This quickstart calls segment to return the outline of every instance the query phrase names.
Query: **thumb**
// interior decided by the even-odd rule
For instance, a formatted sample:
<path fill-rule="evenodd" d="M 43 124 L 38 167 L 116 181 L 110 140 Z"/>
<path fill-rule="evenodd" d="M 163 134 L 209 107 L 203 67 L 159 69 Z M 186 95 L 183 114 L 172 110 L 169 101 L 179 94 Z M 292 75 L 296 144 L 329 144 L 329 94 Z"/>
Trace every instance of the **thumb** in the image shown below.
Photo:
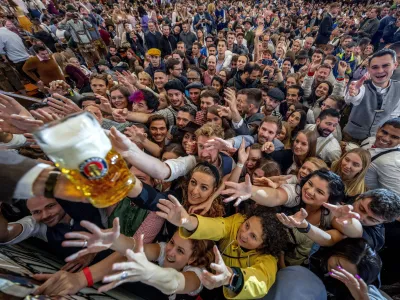
<path fill-rule="evenodd" d="M 215 257 L 215 263 L 220 264 L 222 262 L 223 262 L 221 255 L 217 246 L 215 245 L 214 244 L 213 250 Z"/>
<path fill-rule="evenodd" d="M 307 211 L 303 208 L 301 208 L 301 216 L 305 219 L 308 215 Z"/>
<path fill-rule="evenodd" d="M 246 186 L 249 185 L 251 185 L 251 181 L 250 176 L 249 174 L 246 174 L 245 181 Z"/>
<path fill-rule="evenodd" d="M 136 250 L 135 252 L 137 253 L 144 252 L 144 245 L 143 247 L 144 241 L 143 243 L 144 238 L 144 234 L 141 234 L 138 240 L 135 249 L 136 247 L 135 251 Z"/>
<path fill-rule="evenodd" d="M 118 217 L 114 219 L 113 222 L 113 230 L 115 233 L 120 232 L 120 228 L 119 217 Z"/>

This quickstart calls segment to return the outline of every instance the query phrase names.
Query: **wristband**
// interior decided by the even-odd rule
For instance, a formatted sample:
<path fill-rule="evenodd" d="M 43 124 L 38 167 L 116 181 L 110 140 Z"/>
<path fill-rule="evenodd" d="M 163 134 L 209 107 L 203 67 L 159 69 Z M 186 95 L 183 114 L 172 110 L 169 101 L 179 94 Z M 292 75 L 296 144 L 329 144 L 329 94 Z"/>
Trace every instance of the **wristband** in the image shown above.
<path fill-rule="evenodd" d="M 54 198 L 54 189 L 57 182 L 58 177 L 61 173 L 58 171 L 50 171 L 49 174 L 49 176 L 45 183 L 44 197 L 49 198 Z"/>
<path fill-rule="evenodd" d="M 306 223 L 308 223 L 306 228 L 297 228 L 298 231 L 302 233 L 307 233 L 309 232 L 311 228 L 311 224 L 308 222 Z"/>
<path fill-rule="evenodd" d="M 83 272 L 86 278 L 88 284 L 87 285 L 88 287 L 92 287 L 94 283 L 93 282 L 93 278 L 89 267 L 85 267 L 83 270 Z"/>
<path fill-rule="evenodd" d="M 245 165 L 241 163 L 238 163 L 237 162 L 236 167 L 243 168 L 244 166 Z"/>

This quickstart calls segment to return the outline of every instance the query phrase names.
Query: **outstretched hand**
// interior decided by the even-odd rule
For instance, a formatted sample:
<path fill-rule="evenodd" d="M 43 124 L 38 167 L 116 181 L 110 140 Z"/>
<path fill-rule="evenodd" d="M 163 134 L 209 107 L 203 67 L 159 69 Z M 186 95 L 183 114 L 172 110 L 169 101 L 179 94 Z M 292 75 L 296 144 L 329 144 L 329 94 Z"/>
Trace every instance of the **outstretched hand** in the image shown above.
<path fill-rule="evenodd" d="M 335 221 L 344 226 L 350 224 L 353 218 L 356 219 L 360 219 L 360 215 L 357 213 L 353 212 L 353 208 L 354 209 L 352 205 L 335 205 L 327 203 L 323 203 L 323 206 L 329 210 L 336 219 L 337 220 Z"/>
<path fill-rule="evenodd" d="M 115 218 L 113 222 L 113 227 L 109 229 L 101 229 L 96 225 L 90 222 L 86 221 L 81 221 L 81 226 L 87 229 L 90 232 L 70 232 L 65 234 L 65 238 L 71 240 L 67 240 L 62 243 L 62 247 L 87 247 L 70 256 L 65 259 L 66 262 L 69 262 L 79 257 L 81 257 L 90 253 L 96 253 L 110 248 L 120 235 L 120 231 L 119 218 Z"/>
<path fill-rule="evenodd" d="M 157 266 L 148 260 L 145 254 L 143 244 L 143 239 L 144 235 L 142 234 L 139 239 L 134 252 L 129 248 L 126 252 L 127 261 L 119 263 L 114 263 L 112 269 L 114 271 L 122 271 L 115 274 L 103 277 L 103 283 L 109 283 L 99 288 L 98 292 L 105 292 L 127 282 L 144 282 L 150 279 L 157 270 Z"/>
<path fill-rule="evenodd" d="M 210 268 L 214 270 L 215 274 L 209 272 L 205 270 L 202 272 L 200 279 L 202 283 L 206 288 L 210 290 L 224 285 L 228 285 L 233 274 L 230 268 L 226 266 L 218 249 L 218 247 L 214 244 L 213 250 L 215 258 L 215 262 L 210 264 Z"/>
<path fill-rule="evenodd" d="M 170 195 L 168 196 L 169 200 L 163 199 L 161 199 L 157 205 L 157 207 L 161 210 L 156 212 L 156 214 L 160 217 L 165 219 L 174 225 L 178 227 L 182 227 L 184 225 L 189 222 L 189 218 L 190 216 L 180 203 L 174 196 Z"/>
<path fill-rule="evenodd" d="M 292 216 L 288 216 L 284 213 L 280 213 L 276 214 L 277 217 L 280 222 L 287 227 L 292 228 L 306 228 L 308 225 L 308 221 L 307 223 L 306 219 L 308 215 L 307 211 L 303 208 L 300 208 L 302 209 Z"/>
<path fill-rule="evenodd" d="M 245 182 L 240 183 L 232 182 L 225 182 L 226 189 L 221 192 L 222 195 L 229 195 L 231 196 L 224 200 L 225 203 L 230 202 L 234 200 L 236 200 L 234 206 L 238 206 L 241 202 L 246 200 L 250 198 L 252 193 L 252 186 L 250 178 L 251 177 L 247 174 L 245 178 Z"/>

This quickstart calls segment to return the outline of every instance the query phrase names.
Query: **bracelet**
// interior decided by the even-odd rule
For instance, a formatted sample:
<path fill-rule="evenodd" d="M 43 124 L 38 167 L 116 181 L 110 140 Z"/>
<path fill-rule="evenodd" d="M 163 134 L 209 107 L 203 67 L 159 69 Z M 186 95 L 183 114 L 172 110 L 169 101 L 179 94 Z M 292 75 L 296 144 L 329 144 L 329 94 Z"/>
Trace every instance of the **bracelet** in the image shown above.
<path fill-rule="evenodd" d="M 302 233 L 307 233 L 309 232 L 311 228 L 311 225 L 308 221 L 307 223 L 307 227 L 305 228 L 297 228 L 298 231 Z"/>
<path fill-rule="evenodd" d="M 57 181 L 58 178 L 61 173 L 58 171 L 50 171 L 49 174 L 49 176 L 45 183 L 44 197 L 49 198 L 54 198 L 54 189 L 56 185 Z"/>
<path fill-rule="evenodd" d="M 243 168 L 244 166 L 245 165 L 241 163 L 238 163 L 237 162 L 236 167 Z"/>
<path fill-rule="evenodd" d="M 83 270 L 83 272 L 86 278 L 88 284 L 87 285 L 88 287 L 92 287 L 94 283 L 93 280 L 92 274 L 89 267 L 85 267 Z"/>

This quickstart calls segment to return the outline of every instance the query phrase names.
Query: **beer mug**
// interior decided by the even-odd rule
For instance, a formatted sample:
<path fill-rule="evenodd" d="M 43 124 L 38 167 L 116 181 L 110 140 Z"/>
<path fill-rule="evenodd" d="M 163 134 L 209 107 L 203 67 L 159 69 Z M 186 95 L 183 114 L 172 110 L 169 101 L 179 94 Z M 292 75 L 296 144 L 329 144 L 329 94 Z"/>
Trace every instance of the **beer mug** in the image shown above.
<path fill-rule="evenodd" d="M 135 178 L 130 172 L 124 160 L 112 147 L 111 142 L 93 115 L 87 112 L 83 112 L 67 116 L 66 118 L 49 123 L 42 127 L 33 134 L 38 144 L 47 155 L 75 186 L 79 190 L 84 194 L 95 207 L 102 208 L 110 206 L 122 200 L 134 186 L 135 182 Z"/>

